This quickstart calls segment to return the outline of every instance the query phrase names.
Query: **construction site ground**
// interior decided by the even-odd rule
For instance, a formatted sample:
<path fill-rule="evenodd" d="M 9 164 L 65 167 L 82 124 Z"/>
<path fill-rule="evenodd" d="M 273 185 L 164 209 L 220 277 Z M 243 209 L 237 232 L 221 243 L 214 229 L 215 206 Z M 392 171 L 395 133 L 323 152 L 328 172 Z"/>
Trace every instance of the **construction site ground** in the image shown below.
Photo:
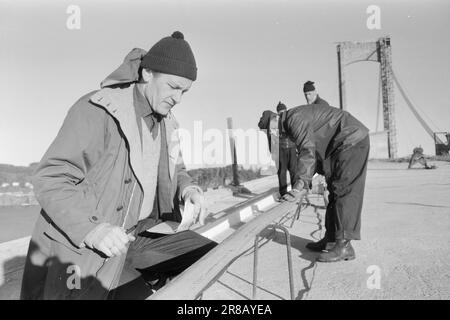
<path fill-rule="evenodd" d="M 304 209 L 291 227 L 291 219 L 283 224 L 289 228 L 291 240 L 294 287 L 294 299 L 450 299 L 450 162 L 436 161 L 430 163 L 438 166 L 435 170 L 407 169 L 407 163 L 370 161 L 368 169 L 362 218 L 362 240 L 352 242 L 356 252 L 356 260 L 333 263 L 316 262 L 317 253 L 310 251 L 304 247 L 309 242 L 322 238 L 325 232 L 324 227 L 325 211 L 322 197 L 314 194 L 310 196 L 311 205 Z M 257 299 L 290 299 L 286 249 L 284 235 L 280 231 L 270 233 L 260 242 Z M 253 244 L 249 242 L 247 251 L 239 257 L 203 295 L 203 299 L 243 300 L 252 298 L 253 264 Z M 5 239 L 0 245 L 0 277 L 0 299 L 17 299 L 20 291 L 21 268 L 26 250 L 26 240 Z M 206 192 L 211 212 L 218 214 L 248 199 L 245 195 L 233 196 L 229 189 L 219 189 Z M 255 195 L 277 186 L 277 176 L 271 176 L 245 183 L 246 187 Z M 2 218 L 2 230 L 18 228 L 18 238 L 31 233 L 32 223 L 24 222 L 22 215 L 7 218 L 18 223 L 5 225 Z M 38 207 L 29 209 L 29 219 L 36 219 Z M 8 215 L 3 210 L 2 215 Z"/>

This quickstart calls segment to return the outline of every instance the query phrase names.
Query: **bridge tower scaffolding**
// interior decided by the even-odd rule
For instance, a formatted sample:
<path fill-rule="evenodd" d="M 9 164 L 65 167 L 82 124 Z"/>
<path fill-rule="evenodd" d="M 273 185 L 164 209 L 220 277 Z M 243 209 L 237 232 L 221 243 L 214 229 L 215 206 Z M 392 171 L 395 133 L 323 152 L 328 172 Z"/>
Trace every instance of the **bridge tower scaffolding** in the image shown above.
<path fill-rule="evenodd" d="M 355 42 L 347 41 L 338 43 L 337 47 L 339 86 L 340 109 L 347 110 L 346 99 L 345 74 L 345 67 L 357 62 L 370 61 L 380 63 L 381 79 L 381 86 L 383 106 L 383 117 L 384 129 L 387 133 L 388 157 L 392 159 L 397 157 L 397 135 L 395 121 L 395 110 L 394 91 L 390 37 L 386 36 L 375 41 Z"/>

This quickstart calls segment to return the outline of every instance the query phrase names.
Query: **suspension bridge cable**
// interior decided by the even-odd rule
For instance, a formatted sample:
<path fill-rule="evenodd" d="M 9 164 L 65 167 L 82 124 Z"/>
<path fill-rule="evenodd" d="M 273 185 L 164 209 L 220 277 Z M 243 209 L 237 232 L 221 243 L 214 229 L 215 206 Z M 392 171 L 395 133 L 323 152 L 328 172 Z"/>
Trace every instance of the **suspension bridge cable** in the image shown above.
<path fill-rule="evenodd" d="M 427 114 L 425 111 L 418 106 L 417 105 L 413 107 L 419 110 L 431 123 L 438 131 L 442 131 L 433 121 Z M 412 102 L 408 99 L 405 97 L 407 97 L 406 90 L 403 89 L 403 87 L 401 87 L 398 80 L 396 80 L 397 86 L 398 84 L 399 89 L 403 90 L 402 94 L 404 97 L 407 103 L 409 102 L 412 106 Z M 395 78 L 395 75 L 391 67 L 391 70 Z"/>
<path fill-rule="evenodd" d="M 425 130 L 430 136 L 434 141 L 434 132 L 428 125 L 420 115 L 407 96 L 405 92 L 399 82 L 392 68 L 393 67 L 390 68 L 392 75 L 393 79 L 397 86 L 400 92 L 408 106 Z M 443 142 L 436 136 L 437 143 L 443 144 Z"/>

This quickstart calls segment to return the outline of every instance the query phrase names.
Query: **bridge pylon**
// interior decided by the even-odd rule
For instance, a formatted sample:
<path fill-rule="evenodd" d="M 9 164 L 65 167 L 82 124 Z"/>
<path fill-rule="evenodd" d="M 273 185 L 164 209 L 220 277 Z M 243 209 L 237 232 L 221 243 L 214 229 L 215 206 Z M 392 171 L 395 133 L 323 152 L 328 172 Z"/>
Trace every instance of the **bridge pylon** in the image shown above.
<path fill-rule="evenodd" d="M 337 46 L 339 90 L 340 108 L 346 111 L 347 107 L 346 102 L 345 71 L 345 67 L 358 62 L 371 61 L 380 63 L 381 77 L 381 86 L 383 109 L 383 117 L 384 129 L 387 133 L 388 157 L 392 159 L 397 157 L 397 137 L 395 119 L 395 112 L 394 89 L 392 69 L 391 44 L 390 37 L 386 36 L 374 41 L 354 42 L 352 41 L 338 42 Z"/>

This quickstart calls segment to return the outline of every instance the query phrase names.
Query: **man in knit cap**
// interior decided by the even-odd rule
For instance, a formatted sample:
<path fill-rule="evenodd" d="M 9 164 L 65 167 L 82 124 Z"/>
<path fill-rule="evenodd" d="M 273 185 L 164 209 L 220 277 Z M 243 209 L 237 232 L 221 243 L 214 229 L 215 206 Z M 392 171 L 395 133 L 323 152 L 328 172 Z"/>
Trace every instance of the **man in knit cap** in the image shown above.
<path fill-rule="evenodd" d="M 304 83 L 303 87 L 303 91 L 308 104 L 320 104 L 329 105 L 328 102 L 321 98 L 320 98 L 314 85 L 314 82 L 310 81 L 308 81 Z"/>
<path fill-rule="evenodd" d="M 192 49 L 179 31 L 158 41 L 148 52 L 142 49 L 133 49 L 125 58 L 123 64 L 102 82 L 100 90 L 89 93 L 78 100 L 70 109 L 60 130 L 36 169 L 33 183 L 37 199 L 42 208 L 31 239 L 24 272 L 21 299 L 86 299 L 145 298 L 152 294 L 156 280 L 178 274 L 217 244 L 188 230 L 163 237 L 145 231 L 164 221 L 181 221 L 180 204 L 184 203 L 193 209 L 194 219 L 187 223 L 204 222 L 207 212 L 202 191 L 187 174 L 181 154 L 176 121 L 171 109 L 181 101 L 183 95 L 197 78 L 197 67 Z"/>

